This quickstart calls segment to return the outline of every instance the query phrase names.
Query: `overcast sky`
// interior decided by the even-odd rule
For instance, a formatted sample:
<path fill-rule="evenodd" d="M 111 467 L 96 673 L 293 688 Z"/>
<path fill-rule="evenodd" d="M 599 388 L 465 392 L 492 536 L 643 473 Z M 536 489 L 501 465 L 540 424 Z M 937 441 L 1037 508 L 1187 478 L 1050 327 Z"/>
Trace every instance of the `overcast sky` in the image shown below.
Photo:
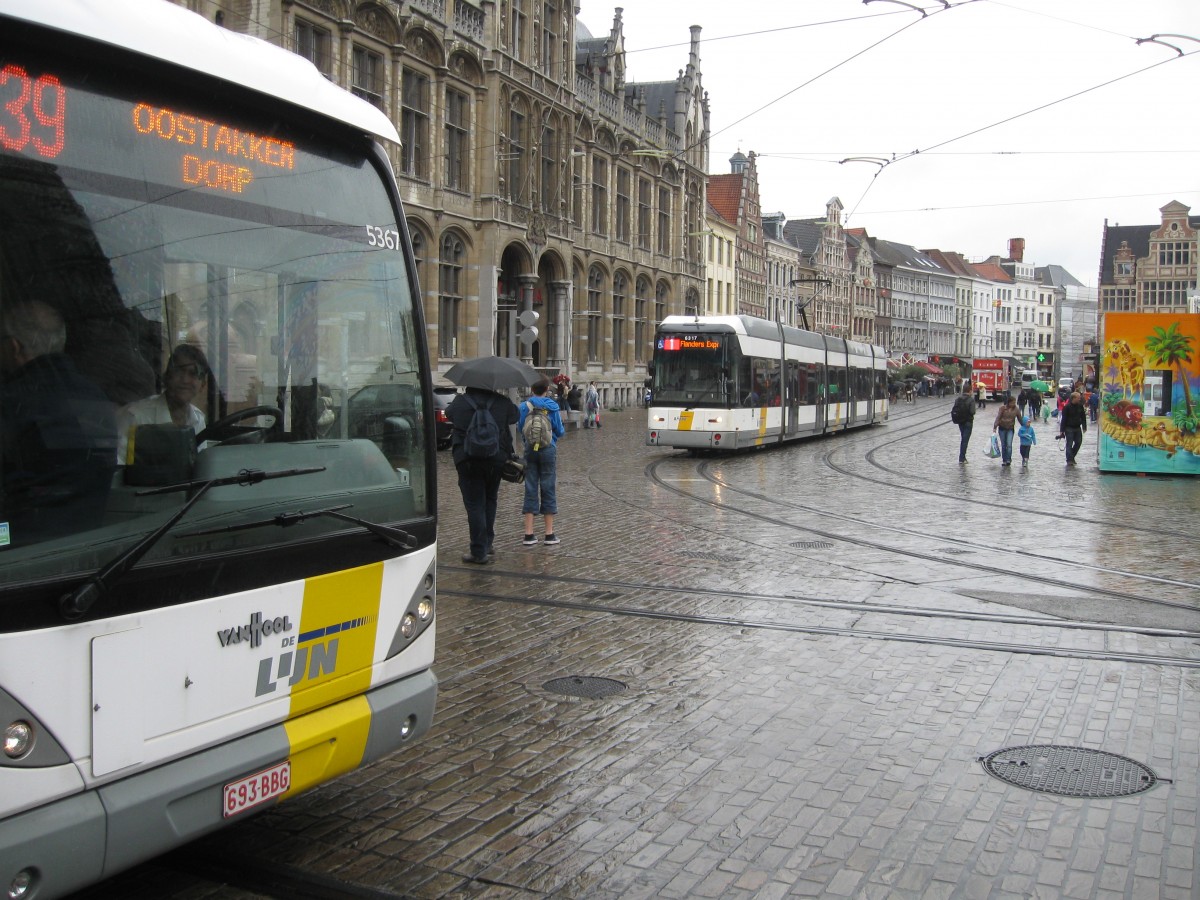
<path fill-rule="evenodd" d="M 972 261 L 1007 252 L 1008 238 L 1024 237 L 1028 263 L 1062 265 L 1087 286 L 1097 284 L 1103 224 L 1157 224 L 1161 207 L 1174 198 L 1200 211 L 1200 0 L 973 0 L 951 3 L 842 0 L 622 0 L 628 81 L 669 81 L 686 65 L 690 25 L 701 25 L 701 72 L 711 111 L 710 173 L 729 172 L 728 159 L 738 150 L 757 153 L 762 211 L 782 211 L 791 219 L 823 216 L 826 200 L 837 195 L 845 208 L 844 224 L 896 242 L 960 252 Z M 597 38 L 608 35 L 617 3 L 580 0 L 580 19 Z M 1183 51 L 1137 40 L 1157 34 Z"/>

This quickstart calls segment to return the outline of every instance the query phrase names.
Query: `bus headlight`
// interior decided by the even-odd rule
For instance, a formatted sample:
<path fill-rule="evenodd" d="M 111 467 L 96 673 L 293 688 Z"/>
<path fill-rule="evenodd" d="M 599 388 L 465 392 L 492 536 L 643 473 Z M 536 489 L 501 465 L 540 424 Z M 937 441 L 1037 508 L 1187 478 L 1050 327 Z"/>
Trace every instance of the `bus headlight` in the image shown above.
<path fill-rule="evenodd" d="M 405 614 L 400 625 L 400 631 L 403 637 L 407 639 L 413 637 L 417 629 L 417 618 L 411 612 Z"/>
<path fill-rule="evenodd" d="M 16 900 L 25 896 L 33 884 L 35 877 L 35 870 L 27 869 L 23 869 L 14 876 L 9 885 L 6 897 L 12 900 Z"/>
<path fill-rule="evenodd" d="M 7 724 L 4 733 L 3 749 L 6 756 L 11 759 L 18 759 L 26 755 L 32 748 L 34 740 L 34 734 L 32 726 L 27 722 L 22 720 L 18 720 Z"/>

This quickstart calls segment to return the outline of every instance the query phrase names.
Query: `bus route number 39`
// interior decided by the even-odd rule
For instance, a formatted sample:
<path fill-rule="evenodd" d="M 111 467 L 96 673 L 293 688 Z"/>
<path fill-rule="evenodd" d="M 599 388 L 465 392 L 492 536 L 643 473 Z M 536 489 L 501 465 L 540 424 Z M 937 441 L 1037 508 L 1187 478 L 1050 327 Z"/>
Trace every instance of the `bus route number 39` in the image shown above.
<path fill-rule="evenodd" d="M 373 247 L 394 250 L 399 249 L 401 245 L 401 238 L 399 232 L 368 224 L 365 226 L 368 244 Z"/>
<path fill-rule="evenodd" d="M 290 760 L 286 760 L 267 769 L 224 786 L 224 817 L 229 817 L 270 800 L 286 792 L 290 785 Z"/>

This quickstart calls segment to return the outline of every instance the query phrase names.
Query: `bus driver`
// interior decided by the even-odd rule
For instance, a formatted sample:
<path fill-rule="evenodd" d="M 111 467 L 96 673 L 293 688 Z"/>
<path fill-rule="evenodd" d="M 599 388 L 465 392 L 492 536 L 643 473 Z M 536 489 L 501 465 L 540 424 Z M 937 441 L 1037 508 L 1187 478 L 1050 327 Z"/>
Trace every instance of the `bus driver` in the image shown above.
<path fill-rule="evenodd" d="M 204 353 L 196 346 L 189 344 L 178 344 L 171 353 L 163 377 L 163 389 L 160 394 L 129 404 L 118 412 L 119 443 L 117 458 L 120 464 L 127 464 L 128 439 L 131 430 L 141 425 L 175 425 L 181 428 L 191 428 L 195 434 L 200 434 L 207 425 L 203 412 L 192 403 L 205 389 L 210 370 Z"/>

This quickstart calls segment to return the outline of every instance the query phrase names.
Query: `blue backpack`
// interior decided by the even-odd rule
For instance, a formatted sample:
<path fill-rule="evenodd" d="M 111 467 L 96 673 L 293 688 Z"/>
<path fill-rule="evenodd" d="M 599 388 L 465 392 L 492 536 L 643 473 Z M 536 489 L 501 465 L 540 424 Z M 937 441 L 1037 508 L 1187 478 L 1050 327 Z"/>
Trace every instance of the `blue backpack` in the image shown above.
<path fill-rule="evenodd" d="M 464 450 L 468 458 L 478 460 L 495 461 L 501 452 L 499 427 L 488 405 L 479 406 L 469 394 L 464 394 L 467 403 L 475 411 L 465 433 L 464 442 Z"/>

